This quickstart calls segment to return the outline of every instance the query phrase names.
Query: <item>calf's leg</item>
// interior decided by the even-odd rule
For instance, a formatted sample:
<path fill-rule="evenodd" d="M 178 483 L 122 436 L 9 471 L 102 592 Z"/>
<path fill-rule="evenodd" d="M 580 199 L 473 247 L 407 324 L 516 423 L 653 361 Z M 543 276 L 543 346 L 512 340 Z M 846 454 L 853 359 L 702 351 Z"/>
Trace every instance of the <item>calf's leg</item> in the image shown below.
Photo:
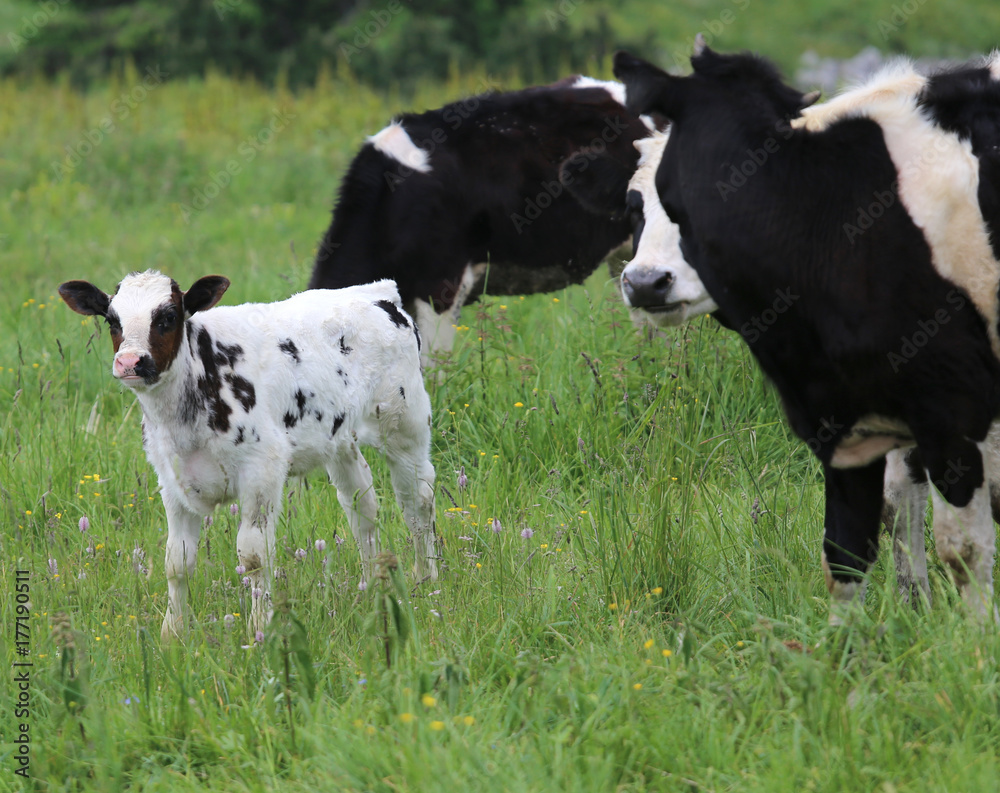
<path fill-rule="evenodd" d="M 274 579 L 275 541 L 275 529 L 280 511 L 286 470 L 284 466 L 272 460 L 272 465 L 280 470 L 270 470 L 264 477 L 259 469 L 256 476 L 249 470 L 245 470 L 240 495 L 242 516 L 236 542 L 239 563 L 245 568 L 245 574 L 250 580 L 250 606 L 248 618 L 248 629 L 251 636 L 264 629 L 271 619 L 271 591 Z"/>
<path fill-rule="evenodd" d="M 362 585 L 371 577 L 373 561 L 380 548 L 377 524 L 377 499 L 374 491 L 371 471 L 356 442 L 352 442 L 341 445 L 337 452 L 335 458 L 327 469 L 330 479 L 337 491 L 338 500 L 347 515 L 350 528 L 359 548 L 362 561 Z"/>
<path fill-rule="evenodd" d="M 414 572 L 417 580 L 436 580 L 438 576 L 438 551 L 435 530 L 435 506 L 434 493 L 435 471 L 429 456 L 431 415 L 430 403 L 422 383 L 418 381 L 406 386 L 406 405 L 398 424 L 391 433 L 383 433 L 385 454 L 390 469 L 392 485 L 413 539 L 415 554 Z"/>
<path fill-rule="evenodd" d="M 188 578 L 195 572 L 202 516 L 189 511 L 169 496 L 168 491 L 163 490 L 163 502 L 167 513 L 168 535 L 166 543 L 165 566 L 168 590 L 168 602 L 161 629 L 161 639 L 166 641 L 183 635 L 186 622 L 188 591 Z"/>

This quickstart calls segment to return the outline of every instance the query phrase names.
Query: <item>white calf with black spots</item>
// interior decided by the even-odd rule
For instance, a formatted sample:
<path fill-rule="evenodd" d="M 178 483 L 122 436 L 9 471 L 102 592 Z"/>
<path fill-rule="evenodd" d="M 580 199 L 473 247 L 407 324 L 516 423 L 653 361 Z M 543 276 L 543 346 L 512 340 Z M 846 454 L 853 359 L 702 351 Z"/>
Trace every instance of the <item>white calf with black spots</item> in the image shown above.
<path fill-rule="evenodd" d="M 230 284 L 220 276 L 203 277 L 184 293 L 171 278 L 152 271 L 125 277 L 112 297 L 85 281 L 70 281 L 59 287 L 64 301 L 78 313 L 106 317 L 115 346 L 111 374 L 135 393 L 142 409 L 144 446 L 159 479 L 168 525 L 165 565 L 169 598 L 161 632 L 165 639 L 183 632 L 189 579 L 194 571 L 201 524 L 217 504 L 238 498 L 242 506 L 236 551 L 254 590 L 248 625 L 253 634 L 267 624 L 275 560 L 275 532 L 285 479 L 323 466 L 328 473 L 362 554 L 362 582 L 370 575 L 379 544 L 372 476 L 359 446 L 368 444 L 380 447 L 388 462 L 393 487 L 414 539 L 417 579 L 438 577 L 434 523 L 434 470 L 429 457 L 431 410 L 420 372 L 419 343 L 412 320 L 403 312 L 395 284 L 389 280 L 337 290 L 309 290 L 282 302 L 213 308 Z"/>

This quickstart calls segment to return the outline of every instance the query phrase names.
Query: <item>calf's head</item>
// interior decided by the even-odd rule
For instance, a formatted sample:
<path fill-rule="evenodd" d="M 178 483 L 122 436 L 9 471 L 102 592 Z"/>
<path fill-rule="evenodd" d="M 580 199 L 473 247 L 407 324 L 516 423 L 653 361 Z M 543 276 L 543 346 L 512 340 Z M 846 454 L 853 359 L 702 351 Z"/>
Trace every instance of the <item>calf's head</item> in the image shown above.
<path fill-rule="evenodd" d="M 128 274 L 111 297 L 87 281 L 67 281 L 59 287 L 59 294 L 69 307 L 80 314 L 105 317 L 114 347 L 112 370 L 113 377 L 132 388 L 143 390 L 158 383 L 162 374 L 168 371 L 182 344 L 186 319 L 196 312 L 209 309 L 217 303 L 231 283 L 222 276 L 206 276 L 195 282 L 187 292 L 182 292 L 174 280 L 156 271 Z"/>

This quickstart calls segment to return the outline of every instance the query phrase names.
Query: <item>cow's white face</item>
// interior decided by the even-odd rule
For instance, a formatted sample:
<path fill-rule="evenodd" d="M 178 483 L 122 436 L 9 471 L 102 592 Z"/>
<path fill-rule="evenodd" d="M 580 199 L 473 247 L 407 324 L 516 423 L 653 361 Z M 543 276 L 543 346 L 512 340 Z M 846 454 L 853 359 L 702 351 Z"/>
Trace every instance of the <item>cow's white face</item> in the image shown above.
<path fill-rule="evenodd" d="M 678 325 L 698 315 L 713 312 L 717 307 L 695 271 L 685 260 L 680 250 L 680 229 L 669 218 L 660 202 L 655 186 L 655 178 L 667 140 L 668 134 L 658 133 L 634 143 L 641 155 L 638 167 L 629 184 L 627 199 L 628 211 L 633 220 L 634 257 L 621 273 L 621 286 L 624 302 L 629 307 L 634 321 L 660 326 Z"/>

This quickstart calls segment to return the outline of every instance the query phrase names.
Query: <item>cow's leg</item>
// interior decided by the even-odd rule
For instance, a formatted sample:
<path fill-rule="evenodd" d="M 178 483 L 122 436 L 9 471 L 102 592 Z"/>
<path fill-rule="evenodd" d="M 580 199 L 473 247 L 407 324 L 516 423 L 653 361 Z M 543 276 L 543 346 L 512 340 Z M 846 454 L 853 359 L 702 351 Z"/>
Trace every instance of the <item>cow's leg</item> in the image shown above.
<path fill-rule="evenodd" d="M 391 432 L 383 432 L 383 444 L 394 490 L 413 538 L 415 557 L 414 573 L 418 581 L 436 579 L 438 575 L 438 551 L 435 532 L 434 469 L 429 456 L 431 425 L 431 404 L 420 381 L 406 387 L 406 404 L 399 421 Z"/>
<path fill-rule="evenodd" d="M 373 560 L 380 548 L 377 524 L 377 503 L 371 471 L 356 442 L 352 442 L 341 445 L 327 470 L 331 480 L 337 491 L 338 500 L 348 517 L 348 523 L 358 545 L 362 562 L 362 589 L 371 576 Z"/>
<path fill-rule="evenodd" d="M 165 641 L 183 634 L 186 622 L 188 591 L 188 579 L 195 571 L 202 516 L 191 512 L 171 498 L 168 490 L 163 490 L 163 500 L 167 516 L 168 534 L 166 543 L 165 566 L 168 590 L 168 602 L 161 629 L 161 639 Z"/>
<path fill-rule="evenodd" d="M 274 581 L 275 539 L 276 527 L 281 507 L 283 489 L 288 467 L 282 460 L 268 460 L 271 466 L 268 471 L 262 466 L 254 466 L 242 472 L 239 492 L 241 504 L 241 520 L 236 541 L 239 564 L 245 568 L 245 574 L 250 580 L 250 606 L 248 618 L 248 629 L 252 637 L 266 627 L 271 617 L 271 589 Z"/>
<path fill-rule="evenodd" d="M 830 622 L 835 625 L 843 623 L 848 611 L 864 602 L 865 574 L 877 556 L 881 514 L 883 504 L 884 458 L 878 458 L 867 466 L 842 470 L 825 465 L 826 504 L 825 511 L 825 533 L 823 547 L 823 566 L 827 585 L 832 597 Z"/>
<path fill-rule="evenodd" d="M 465 305 L 473 288 L 486 272 L 487 264 L 467 264 L 457 282 L 452 286 L 453 298 L 447 309 L 438 314 L 428 301 L 418 298 L 413 301 L 412 307 L 408 306 L 416 321 L 423 341 L 421 352 L 421 363 L 426 367 L 430 362 L 431 353 L 439 351 L 450 351 L 453 345 L 462 307 Z"/>
<path fill-rule="evenodd" d="M 930 599 L 926 557 L 924 522 L 929 486 L 918 449 L 912 448 L 904 450 L 893 450 L 886 456 L 883 520 L 893 539 L 893 551 L 898 589 L 904 600 L 913 603 L 922 598 Z"/>
<path fill-rule="evenodd" d="M 987 477 L 990 484 L 989 488 L 991 508 L 994 522 L 1000 523 L 1000 422 L 996 422 L 992 426 L 986 440 L 986 450 L 984 455 L 986 462 Z"/>
<path fill-rule="evenodd" d="M 452 313 L 450 309 L 440 314 L 436 312 L 431 304 L 423 299 L 418 298 L 413 301 L 412 307 L 408 307 L 409 311 L 413 315 L 422 338 L 421 354 L 421 363 L 424 368 L 430 365 L 432 353 L 442 351 L 450 351 L 453 345 L 456 331 L 457 320 L 452 318 Z"/>
<path fill-rule="evenodd" d="M 977 444 L 962 439 L 951 444 L 946 453 L 934 455 L 925 454 L 928 475 L 934 486 L 931 490 L 934 513 L 933 525 L 938 556 L 946 565 L 964 600 L 974 612 L 984 615 L 996 613 L 993 604 L 993 568 L 995 548 L 995 533 L 991 512 L 987 441 Z"/>

